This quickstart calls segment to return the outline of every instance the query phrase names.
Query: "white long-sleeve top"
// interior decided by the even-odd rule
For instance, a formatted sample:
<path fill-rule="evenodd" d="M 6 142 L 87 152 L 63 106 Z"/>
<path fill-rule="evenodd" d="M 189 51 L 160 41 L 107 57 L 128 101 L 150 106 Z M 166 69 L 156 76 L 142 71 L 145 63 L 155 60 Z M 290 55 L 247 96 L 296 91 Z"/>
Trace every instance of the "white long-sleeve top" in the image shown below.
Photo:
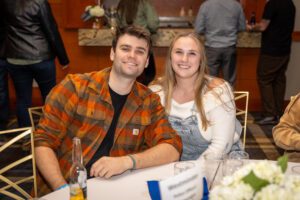
<path fill-rule="evenodd" d="M 169 115 L 185 119 L 192 115 L 196 115 L 198 122 L 200 133 L 208 142 L 211 142 L 207 149 L 203 153 L 201 156 L 209 152 L 214 152 L 218 154 L 227 153 L 231 150 L 232 145 L 238 141 L 239 141 L 242 128 L 240 123 L 236 118 L 236 111 L 235 107 L 233 94 L 228 83 L 224 81 L 224 83 L 216 87 L 209 91 L 204 94 L 203 99 L 203 104 L 206 116 L 210 123 L 206 130 L 203 129 L 199 113 L 198 113 L 196 108 L 195 101 L 192 101 L 180 104 L 173 99 L 172 99 L 170 112 Z M 160 85 L 153 85 L 149 88 L 155 92 L 161 97 L 161 102 L 164 106 L 165 100 L 165 95 Z"/>

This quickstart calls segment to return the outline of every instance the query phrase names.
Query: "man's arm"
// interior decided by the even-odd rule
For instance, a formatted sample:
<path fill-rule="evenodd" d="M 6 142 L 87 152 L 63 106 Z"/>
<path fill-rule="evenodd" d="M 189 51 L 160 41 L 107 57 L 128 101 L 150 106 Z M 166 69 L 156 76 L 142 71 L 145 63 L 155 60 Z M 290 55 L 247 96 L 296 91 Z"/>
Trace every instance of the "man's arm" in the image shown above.
<path fill-rule="evenodd" d="M 276 144 L 277 145 L 282 148 L 286 150 L 295 150 L 300 151 L 300 93 L 293 102 L 292 100 L 289 105 L 288 105 L 284 114 L 281 118 L 279 124 L 274 127 L 273 130 L 273 137 Z"/>
<path fill-rule="evenodd" d="M 91 176 L 102 177 L 109 178 L 114 175 L 120 174 L 128 170 L 133 168 L 138 169 L 154 166 L 160 165 L 168 163 L 173 162 L 179 159 L 179 153 L 175 147 L 171 145 L 166 143 L 162 143 L 155 146 L 141 153 L 135 154 L 130 156 L 114 157 L 103 157 L 94 163 L 92 166 L 90 173 Z"/>
<path fill-rule="evenodd" d="M 251 28 L 249 29 L 253 31 L 258 31 L 262 32 L 266 30 L 270 23 L 270 20 L 262 19 L 262 20 Z"/>
<path fill-rule="evenodd" d="M 200 7 L 197 15 L 195 21 L 195 32 L 197 32 L 199 34 L 204 34 L 206 29 L 205 20 L 205 16 L 206 10 L 205 12 L 205 7 L 204 2 Z"/>
<path fill-rule="evenodd" d="M 44 106 L 44 110 L 43 115 L 40 120 L 36 130 L 34 133 L 34 139 L 36 158 L 36 164 L 41 174 L 51 187 L 52 189 L 56 189 L 66 183 L 62 175 L 67 169 L 61 169 L 58 161 L 59 159 L 58 155 L 63 153 L 60 151 L 61 147 L 67 148 L 66 143 L 61 142 L 64 138 L 68 137 L 72 140 L 72 136 L 67 136 L 67 128 L 72 118 L 75 107 L 77 103 L 78 99 L 74 84 L 71 80 L 71 75 L 68 75 L 63 81 L 55 86 L 48 95 Z M 70 149 L 70 146 L 67 147 Z"/>
<path fill-rule="evenodd" d="M 51 148 L 43 146 L 38 146 L 40 147 L 35 147 L 35 156 L 36 164 L 40 172 L 49 184 L 53 190 L 54 190 L 67 183 L 63 176 L 62 175 L 58 161 L 56 156 L 54 152 Z"/>

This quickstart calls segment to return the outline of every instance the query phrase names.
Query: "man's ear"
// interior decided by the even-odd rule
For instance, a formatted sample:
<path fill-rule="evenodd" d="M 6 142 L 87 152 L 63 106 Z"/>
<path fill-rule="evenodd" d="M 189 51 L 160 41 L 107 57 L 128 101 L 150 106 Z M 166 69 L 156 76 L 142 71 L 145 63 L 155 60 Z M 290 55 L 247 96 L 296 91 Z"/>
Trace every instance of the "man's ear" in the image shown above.
<path fill-rule="evenodd" d="M 113 61 L 114 61 L 115 53 L 113 48 L 111 48 L 110 55 L 110 60 Z"/>

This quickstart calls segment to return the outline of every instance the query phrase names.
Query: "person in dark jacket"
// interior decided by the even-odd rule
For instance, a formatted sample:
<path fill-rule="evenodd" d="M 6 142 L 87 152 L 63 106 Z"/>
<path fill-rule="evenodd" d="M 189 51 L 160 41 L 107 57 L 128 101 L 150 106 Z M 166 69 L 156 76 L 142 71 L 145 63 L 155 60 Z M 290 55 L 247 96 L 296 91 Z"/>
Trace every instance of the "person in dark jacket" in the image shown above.
<path fill-rule="evenodd" d="M 8 85 L 7 71 L 6 64 L 6 60 L 4 59 L 3 52 L 3 45 L 6 33 L 5 29 L 6 30 L 4 22 L 2 16 L 0 19 L 0 130 L 5 130 L 8 120 L 9 114 Z"/>
<path fill-rule="evenodd" d="M 3 0 L 1 4 L 2 13 L 5 17 L 5 22 L 7 25 L 7 36 L 4 43 L 4 54 L 8 64 L 8 71 L 14 83 L 17 99 L 17 115 L 19 127 L 30 126 L 30 122 L 28 110 L 32 103 L 32 84 L 34 79 L 37 83 L 44 101 L 49 92 L 56 83 L 56 77 L 55 58 L 56 56 L 63 67 L 67 67 L 69 63 L 69 60 L 65 49 L 49 4 L 47 0 Z"/>

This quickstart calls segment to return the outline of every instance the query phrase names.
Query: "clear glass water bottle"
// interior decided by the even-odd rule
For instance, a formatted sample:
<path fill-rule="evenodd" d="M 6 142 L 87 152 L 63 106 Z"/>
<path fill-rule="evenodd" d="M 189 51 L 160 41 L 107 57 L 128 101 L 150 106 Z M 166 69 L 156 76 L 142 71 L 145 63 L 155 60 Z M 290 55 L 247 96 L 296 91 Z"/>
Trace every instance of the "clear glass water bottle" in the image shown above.
<path fill-rule="evenodd" d="M 252 12 L 250 18 L 250 22 L 249 20 L 250 25 L 254 26 L 256 23 L 256 17 L 255 12 Z"/>
<path fill-rule="evenodd" d="M 72 162 L 72 166 L 70 170 L 70 179 L 69 183 L 70 189 L 70 200 L 86 200 L 87 198 L 87 172 L 83 164 L 82 154 L 81 143 L 80 139 L 74 136 L 73 141 Z"/>

